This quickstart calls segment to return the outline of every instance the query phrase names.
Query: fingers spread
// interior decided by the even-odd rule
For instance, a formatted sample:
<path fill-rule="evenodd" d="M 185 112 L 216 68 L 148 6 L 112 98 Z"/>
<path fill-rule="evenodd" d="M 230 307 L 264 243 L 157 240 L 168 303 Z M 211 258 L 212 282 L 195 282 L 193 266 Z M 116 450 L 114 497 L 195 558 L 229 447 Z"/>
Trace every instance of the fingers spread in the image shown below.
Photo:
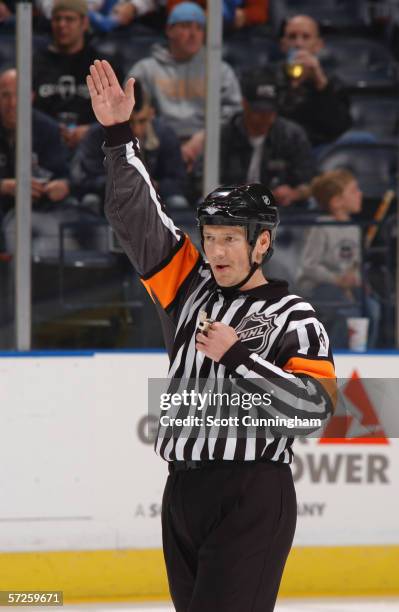
<path fill-rule="evenodd" d="M 134 100 L 134 85 L 135 81 L 133 78 L 129 78 L 125 86 L 125 93 L 126 97 L 130 100 Z"/>

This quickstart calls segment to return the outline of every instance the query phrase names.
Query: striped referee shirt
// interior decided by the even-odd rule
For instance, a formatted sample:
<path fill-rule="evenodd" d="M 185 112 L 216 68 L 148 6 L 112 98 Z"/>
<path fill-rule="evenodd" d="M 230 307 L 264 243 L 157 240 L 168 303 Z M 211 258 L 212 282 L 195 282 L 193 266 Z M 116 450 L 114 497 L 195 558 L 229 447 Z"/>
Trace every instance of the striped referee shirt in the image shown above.
<path fill-rule="evenodd" d="M 106 128 L 105 148 L 107 177 L 105 214 L 156 306 L 161 319 L 165 342 L 170 358 L 169 375 L 172 389 L 181 388 L 182 381 L 189 381 L 198 390 L 205 387 L 220 391 L 228 384 L 242 392 L 259 392 L 262 397 L 267 389 L 273 396 L 272 405 L 261 404 L 254 413 L 282 418 L 317 419 L 324 425 L 334 408 L 335 372 L 328 337 L 312 306 L 296 295 L 290 295 L 285 281 L 272 281 L 247 291 L 225 289 L 217 286 L 208 265 L 187 235 L 176 227 L 163 206 L 140 156 L 138 141 L 133 141 L 129 125 L 125 123 Z M 291 464 L 293 456 L 292 445 L 294 437 L 289 431 L 255 425 L 242 430 L 228 425 L 205 427 L 199 423 L 177 428 L 159 424 L 155 451 L 166 460 L 206 460 L 249 461 L 263 458 Z M 240 338 L 216 363 L 194 348 L 200 310 L 205 310 L 209 318 L 233 327 Z M 210 415 L 214 417 L 222 414 L 222 407 L 209 403 L 202 411 L 202 416 Z M 239 413 L 240 408 L 230 407 L 229 414 Z M 191 406 L 186 415 L 195 410 L 196 406 Z"/>

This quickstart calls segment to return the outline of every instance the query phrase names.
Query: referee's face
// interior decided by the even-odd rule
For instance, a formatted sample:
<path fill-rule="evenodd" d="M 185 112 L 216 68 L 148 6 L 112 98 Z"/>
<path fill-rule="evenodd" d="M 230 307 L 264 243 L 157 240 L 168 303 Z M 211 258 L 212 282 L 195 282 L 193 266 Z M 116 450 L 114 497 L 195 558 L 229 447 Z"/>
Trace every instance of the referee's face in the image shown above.
<path fill-rule="evenodd" d="M 223 226 L 205 225 L 203 229 L 204 247 L 205 253 L 210 265 L 216 281 L 220 286 L 227 287 L 237 285 L 250 271 L 249 256 L 250 249 L 247 241 L 245 229 L 239 226 Z"/>

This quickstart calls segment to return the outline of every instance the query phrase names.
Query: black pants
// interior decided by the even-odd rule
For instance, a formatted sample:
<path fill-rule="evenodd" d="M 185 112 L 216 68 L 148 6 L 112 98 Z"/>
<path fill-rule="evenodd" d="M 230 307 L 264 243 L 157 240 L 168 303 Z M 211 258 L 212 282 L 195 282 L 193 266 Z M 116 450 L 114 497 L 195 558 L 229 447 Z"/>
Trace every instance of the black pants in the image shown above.
<path fill-rule="evenodd" d="M 210 467 L 176 472 L 169 475 L 163 496 L 162 511 L 163 544 L 170 591 L 176 612 L 273 612 L 285 563 L 292 544 L 296 523 L 296 496 L 290 466 L 269 462 L 250 462 L 242 464 L 225 464 Z"/>

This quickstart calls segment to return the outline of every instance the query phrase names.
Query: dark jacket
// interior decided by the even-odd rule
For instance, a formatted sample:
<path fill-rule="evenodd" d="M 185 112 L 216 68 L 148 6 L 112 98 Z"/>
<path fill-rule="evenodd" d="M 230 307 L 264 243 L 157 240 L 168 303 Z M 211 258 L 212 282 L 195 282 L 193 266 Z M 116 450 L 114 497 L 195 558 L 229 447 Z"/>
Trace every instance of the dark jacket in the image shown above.
<path fill-rule="evenodd" d="M 185 167 L 181 155 L 179 142 L 173 130 L 160 119 L 154 119 L 152 123 L 153 129 L 151 136 L 142 145 L 142 154 L 151 173 L 152 178 L 156 181 L 161 197 L 165 199 L 173 195 L 183 195 L 186 176 Z M 104 157 L 101 147 L 104 141 L 104 130 L 100 124 L 93 124 L 79 145 L 71 163 L 71 171 L 72 183 L 75 193 L 79 196 L 89 193 L 95 193 L 101 197 L 104 197 L 106 176 L 103 163 Z"/>
<path fill-rule="evenodd" d="M 15 13 L 16 11 L 15 0 L 2 0 L 2 1 L 7 7 L 11 12 Z"/>
<path fill-rule="evenodd" d="M 264 141 L 261 165 L 261 182 L 271 187 L 285 184 L 294 187 L 307 182 L 314 176 L 315 168 L 310 143 L 303 129 L 298 125 L 285 119 L 277 117 Z M 247 182 L 247 175 L 253 151 L 249 138 L 244 126 L 243 114 L 239 113 L 222 129 L 221 146 L 221 182 L 225 184 L 242 183 Z"/>
<path fill-rule="evenodd" d="M 46 115 L 35 109 L 32 114 L 32 175 L 39 176 L 44 171 L 47 178 L 52 179 L 69 178 L 69 174 L 67 162 L 67 150 L 61 139 L 59 127 L 55 121 Z M 10 143 L 5 130 L 0 122 L 0 179 L 11 178 L 15 178 L 16 173 L 15 164 L 15 143 Z M 8 197 L 0 196 L 0 208 L 5 212 L 14 205 L 14 199 Z"/>
<path fill-rule="evenodd" d="M 344 132 L 351 128 L 352 123 L 349 99 L 338 79 L 333 76 L 329 77 L 327 86 L 319 92 L 311 81 L 306 81 L 296 88 L 292 87 L 292 83 L 285 73 L 284 65 L 279 65 L 277 72 L 279 87 L 279 114 L 301 125 L 305 130 L 310 141 L 313 146 L 330 143 L 335 140 Z"/>
<path fill-rule="evenodd" d="M 51 47 L 39 50 L 35 54 L 33 60 L 33 87 L 35 94 L 34 103 L 35 107 L 51 116 L 59 122 L 79 125 L 93 123 L 95 119 L 92 109 L 88 89 L 86 83 L 86 77 L 89 72 L 89 67 L 98 57 L 98 52 L 88 44 L 81 51 L 70 55 L 59 53 Z M 69 113 L 69 118 L 62 114 Z"/>

